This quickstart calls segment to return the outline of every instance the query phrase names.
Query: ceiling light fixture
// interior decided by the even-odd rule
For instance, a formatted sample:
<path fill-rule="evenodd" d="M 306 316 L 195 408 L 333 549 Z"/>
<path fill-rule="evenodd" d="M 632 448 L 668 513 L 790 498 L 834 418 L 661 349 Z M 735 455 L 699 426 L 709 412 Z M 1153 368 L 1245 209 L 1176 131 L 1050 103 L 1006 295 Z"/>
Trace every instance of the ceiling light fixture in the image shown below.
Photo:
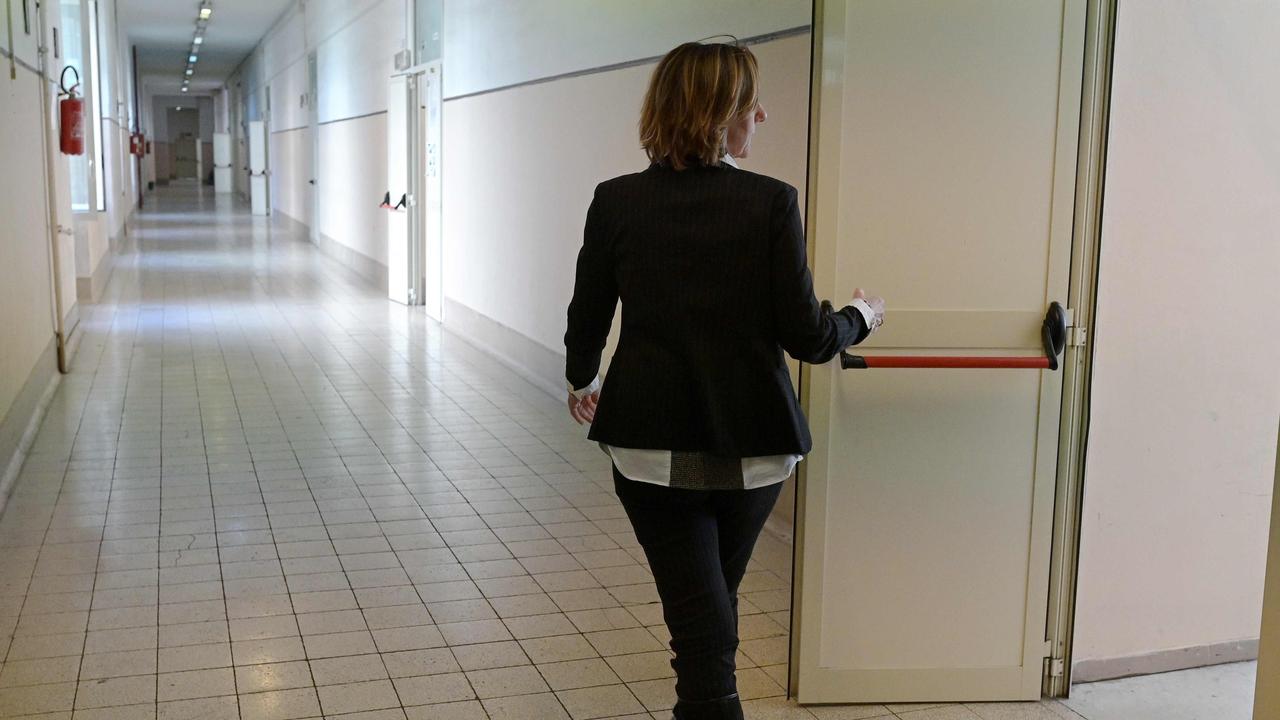
<path fill-rule="evenodd" d="M 187 93 L 189 79 L 194 73 L 194 67 L 198 59 L 198 53 L 204 41 L 204 35 L 212 13 L 212 0 L 200 0 L 196 28 L 188 58 L 188 63 L 185 69 L 182 91 Z"/>

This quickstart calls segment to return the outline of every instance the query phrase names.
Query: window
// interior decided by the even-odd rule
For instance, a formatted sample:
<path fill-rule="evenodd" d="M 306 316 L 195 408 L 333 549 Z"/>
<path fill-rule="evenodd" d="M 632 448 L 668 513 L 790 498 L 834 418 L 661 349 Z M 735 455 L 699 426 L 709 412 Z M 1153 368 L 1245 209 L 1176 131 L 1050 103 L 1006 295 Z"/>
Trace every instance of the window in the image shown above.
<path fill-rule="evenodd" d="M 416 41 L 414 64 L 422 64 L 440 58 L 442 54 L 441 41 L 441 29 L 443 18 L 443 0 L 414 0 L 415 33 Z"/>
<path fill-rule="evenodd" d="M 103 139 L 103 107 L 109 108 L 109 89 L 106 77 L 101 71 L 98 5 L 97 0 L 86 0 L 89 12 L 85 15 L 89 44 L 88 48 L 90 72 L 88 85 L 97 101 L 89 103 L 91 112 L 93 140 L 93 155 L 89 165 L 93 168 L 95 194 L 95 209 L 100 212 L 105 211 L 105 190 L 104 183 L 105 149 Z"/>
<path fill-rule="evenodd" d="M 80 78 L 78 91 L 81 96 L 85 97 L 88 80 L 88 72 L 85 66 L 83 7 L 80 0 L 61 0 L 60 7 L 63 53 L 63 64 L 75 68 L 75 73 L 67 73 L 67 84 L 73 83 L 75 75 Z M 86 153 L 78 156 L 69 156 L 71 201 L 73 212 L 89 212 L 92 197 L 90 188 L 91 176 L 91 165 L 90 154 Z M 97 144 L 90 144 L 91 151 Z"/>

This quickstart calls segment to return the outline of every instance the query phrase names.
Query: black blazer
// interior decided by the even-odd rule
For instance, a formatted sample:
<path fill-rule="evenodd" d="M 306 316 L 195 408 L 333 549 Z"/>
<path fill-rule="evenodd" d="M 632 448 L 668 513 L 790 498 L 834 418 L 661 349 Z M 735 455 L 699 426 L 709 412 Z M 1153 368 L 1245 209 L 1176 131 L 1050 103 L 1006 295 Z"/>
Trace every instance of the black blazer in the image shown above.
<path fill-rule="evenodd" d="M 656 165 L 600 184 L 588 211 L 565 338 L 568 382 L 581 389 L 596 377 L 618 299 L 622 304 L 621 336 L 606 379 L 589 438 L 616 447 L 708 452 L 725 458 L 804 453 L 811 449 L 811 436 L 793 390 L 783 351 L 806 363 L 825 363 L 869 332 L 860 313 L 849 308 L 825 313 L 815 297 L 795 189 L 779 180 L 727 166 L 695 167 L 680 171 Z"/>

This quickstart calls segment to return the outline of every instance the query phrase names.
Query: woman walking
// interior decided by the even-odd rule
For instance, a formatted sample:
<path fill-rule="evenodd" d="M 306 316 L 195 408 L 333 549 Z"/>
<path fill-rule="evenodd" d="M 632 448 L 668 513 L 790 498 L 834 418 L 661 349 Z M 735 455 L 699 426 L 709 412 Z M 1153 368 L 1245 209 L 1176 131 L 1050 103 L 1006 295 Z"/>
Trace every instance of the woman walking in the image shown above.
<path fill-rule="evenodd" d="M 795 189 L 780 181 L 738 169 L 734 159 L 748 157 L 755 126 L 768 118 L 758 99 L 758 63 L 748 48 L 728 44 L 686 43 L 669 52 L 656 67 L 643 102 L 639 136 L 651 163 L 648 169 L 599 184 L 588 212 L 565 339 L 570 413 L 612 457 L 616 490 L 654 575 L 674 653 L 678 720 L 743 718 L 736 687 L 737 591 L 757 538 L 785 480 L 811 446 L 809 430 L 794 393 L 783 353 L 808 363 L 824 363 L 871 333 L 883 320 L 883 301 L 855 290 L 853 302 L 836 312 L 824 311 L 814 294 Z M 623 309 L 621 336 L 603 388 L 597 372 L 619 298 Z"/>

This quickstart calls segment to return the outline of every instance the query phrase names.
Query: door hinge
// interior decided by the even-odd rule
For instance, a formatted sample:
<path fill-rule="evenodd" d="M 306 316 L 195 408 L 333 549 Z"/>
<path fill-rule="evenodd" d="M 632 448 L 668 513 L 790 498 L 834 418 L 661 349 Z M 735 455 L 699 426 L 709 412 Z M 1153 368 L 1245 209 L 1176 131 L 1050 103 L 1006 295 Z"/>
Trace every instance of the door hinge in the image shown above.
<path fill-rule="evenodd" d="M 1082 327 L 1070 327 L 1068 337 L 1068 345 L 1074 347 L 1084 347 L 1087 342 L 1087 329 Z"/>
<path fill-rule="evenodd" d="M 1054 678 L 1063 676 L 1065 671 L 1065 661 L 1061 658 L 1049 658 L 1049 676 Z"/>

